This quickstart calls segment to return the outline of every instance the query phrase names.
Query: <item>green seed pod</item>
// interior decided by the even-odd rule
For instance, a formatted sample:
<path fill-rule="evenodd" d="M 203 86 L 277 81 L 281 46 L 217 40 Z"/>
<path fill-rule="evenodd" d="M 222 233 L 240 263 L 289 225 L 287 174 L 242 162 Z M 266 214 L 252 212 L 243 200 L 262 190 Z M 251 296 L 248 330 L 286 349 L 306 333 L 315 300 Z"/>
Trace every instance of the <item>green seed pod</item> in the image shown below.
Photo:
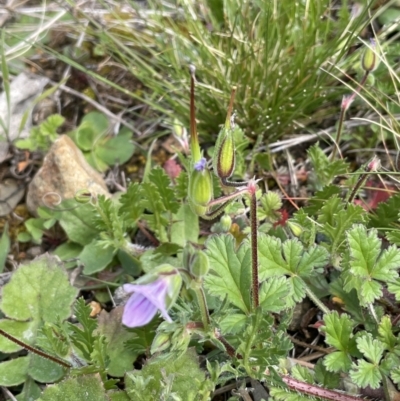
<path fill-rule="evenodd" d="M 190 267 L 190 271 L 194 276 L 199 278 L 204 276 L 208 273 L 209 269 L 209 261 L 207 256 L 203 251 L 199 250 L 198 250 L 195 255 Z"/>
<path fill-rule="evenodd" d="M 207 167 L 201 168 L 203 166 L 195 165 L 195 166 L 191 173 L 189 181 L 189 192 L 188 197 L 193 211 L 197 214 L 201 216 L 206 214 L 208 210 L 208 206 L 209 202 L 213 199 L 213 188 L 212 177 Z"/>
<path fill-rule="evenodd" d="M 376 44 L 375 42 L 372 38 L 371 41 L 370 46 L 366 48 L 363 54 L 362 59 L 362 67 L 366 72 L 370 72 L 374 71 L 378 67 L 380 60 L 376 53 Z"/>

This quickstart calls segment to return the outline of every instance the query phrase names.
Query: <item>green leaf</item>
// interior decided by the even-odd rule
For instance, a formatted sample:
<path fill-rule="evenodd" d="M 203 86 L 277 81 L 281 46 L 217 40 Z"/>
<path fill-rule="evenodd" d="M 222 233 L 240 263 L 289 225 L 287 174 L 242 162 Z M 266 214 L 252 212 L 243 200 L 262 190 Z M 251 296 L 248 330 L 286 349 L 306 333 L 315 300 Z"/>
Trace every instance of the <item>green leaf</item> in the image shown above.
<path fill-rule="evenodd" d="M 311 163 L 313 167 L 313 171 L 316 176 L 319 187 L 323 188 L 322 187 L 331 183 L 335 177 L 335 176 L 346 173 L 348 168 L 348 163 L 341 159 L 332 161 L 330 160 L 319 146 L 319 142 L 307 150 L 307 152 L 311 160 Z"/>
<path fill-rule="evenodd" d="M 157 167 L 152 169 L 149 175 L 149 179 L 156 187 L 159 193 L 163 204 L 166 210 L 172 213 L 177 213 L 181 204 L 176 200 L 176 195 L 174 190 L 171 186 L 171 180 L 162 168 Z"/>
<path fill-rule="evenodd" d="M 95 147 L 94 151 L 97 157 L 101 159 L 105 163 L 110 166 L 118 163 L 120 165 L 125 163 L 131 158 L 133 154 L 135 149 L 135 145 L 131 141 L 132 136 L 132 132 L 122 129 L 117 136 L 103 138 L 99 143 L 99 146 Z"/>
<path fill-rule="evenodd" d="M 398 216 L 400 208 L 400 194 L 398 193 L 389 198 L 386 202 L 380 202 L 377 207 L 371 215 L 369 225 L 378 229 L 383 229 L 391 227 L 392 224 L 398 222 Z"/>
<path fill-rule="evenodd" d="M 345 237 L 346 231 L 352 227 L 356 223 L 360 223 L 365 221 L 367 215 L 361 206 L 351 204 L 347 205 L 342 199 L 337 196 L 334 196 L 325 202 L 318 216 L 318 222 L 321 226 L 321 232 L 327 236 L 330 241 L 330 245 L 329 248 L 332 253 L 337 253 L 343 250 L 345 245 Z"/>
<path fill-rule="evenodd" d="M 107 367 L 107 373 L 114 377 L 121 377 L 128 371 L 132 370 L 133 363 L 139 355 L 139 353 L 127 348 L 124 343 L 133 338 L 134 334 L 123 327 L 121 323 L 123 307 L 114 309 L 109 313 L 103 310 L 98 317 L 98 332 L 102 334 L 106 337 L 108 343 L 107 348 L 107 352 L 109 359 L 109 363 Z"/>
<path fill-rule="evenodd" d="M 63 381 L 54 385 L 48 386 L 44 391 L 38 401 L 83 401 L 81 400 L 90 401 L 107 401 L 109 400 L 106 394 L 99 374 L 92 375 L 82 375 L 74 377 L 70 377 Z"/>
<path fill-rule="evenodd" d="M 0 385 L 8 387 L 17 385 L 21 384 L 25 381 L 30 359 L 28 355 L 24 357 L 20 357 L 4 362 L 0 362 Z"/>
<path fill-rule="evenodd" d="M 31 344 L 34 338 L 32 335 L 37 326 L 34 322 L 23 322 L 14 320 L 6 319 L 2 319 L 0 322 L 0 329 L 20 340 L 28 344 Z M 23 347 L 9 340 L 5 336 L 0 335 L 0 352 L 7 353 L 13 353 L 21 350 Z"/>
<path fill-rule="evenodd" d="M 287 240 L 282 244 L 280 239 L 263 234 L 259 234 L 259 264 L 260 262 L 259 274 L 260 282 L 267 278 L 284 274 L 291 275 L 297 275 L 306 278 L 310 277 L 314 268 L 322 267 L 326 265 L 328 260 L 328 252 L 323 248 L 316 245 L 310 248 L 306 251 L 301 243 L 296 239 Z"/>
<path fill-rule="evenodd" d="M 340 195 L 341 191 L 340 187 L 333 185 L 328 185 L 321 190 L 316 192 L 314 196 L 309 199 L 308 204 L 304 209 L 305 213 L 311 216 L 317 216 L 320 211 L 324 203 L 328 200 L 336 195 Z"/>
<path fill-rule="evenodd" d="M 245 326 L 245 324 L 247 321 L 247 317 L 245 314 L 237 313 L 231 313 L 226 316 L 219 322 L 219 326 L 223 334 L 233 334 L 241 332 Z"/>
<path fill-rule="evenodd" d="M 194 349 L 190 349 L 179 357 L 166 358 L 161 355 L 150 358 L 140 371 L 136 371 L 132 373 L 128 373 L 125 380 L 127 392 L 131 398 L 138 401 L 145 400 L 159 400 L 164 399 L 164 395 L 173 393 L 177 399 L 188 400 L 193 400 L 198 399 L 199 392 L 203 385 L 205 380 L 205 374 L 200 368 L 197 354 Z M 205 397 L 200 399 L 206 399 Z"/>
<path fill-rule="evenodd" d="M 398 385 L 400 382 L 400 367 L 396 367 L 391 371 L 390 376 L 392 379 L 394 383 Z"/>
<path fill-rule="evenodd" d="M 15 271 L 9 283 L 3 287 L 2 298 L 0 305 L 1 309 L 6 316 L 18 320 L 26 320 L 54 322 L 59 318 L 64 319 L 68 318 L 71 313 L 71 305 L 77 294 L 78 290 L 69 284 L 68 276 L 63 269 L 57 258 L 49 255 L 44 255 L 21 267 Z"/>
<path fill-rule="evenodd" d="M 143 213 L 144 209 L 140 202 L 142 198 L 142 192 L 141 194 L 140 184 L 136 183 L 130 183 L 125 193 L 121 195 L 120 200 L 121 207 L 120 208 L 120 212 L 122 216 L 126 221 L 127 225 L 134 226 Z"/>
<path fill-rule="evenodd" d="M 3 230 L 4 230 L 2 235 L 0 239 L 0 274 L 4 271 L 6 259 L 7 259 L 8 253 L 10 249 L 10 241 L 8 233 L 8 224 L 6 224 Z"/>
<path fill-rule="evenodd" d="M 328 370 L 335 372 L 342 370 L 346 372 L 351 367 L 351 354 L 354 353 L 356 345 L 352 334 L 353 328 L 353 324 L 349 316 L 345 314 L 340 315 L 335 311 L 325 315 L 324 318 L 325 325 L 321 329 L 325 331 L 326 335 L 326 343 L 336 348 L 339 352 L 334 352 L 328 355 L 324 359 L 324 364 Z"/>
<path fill-rule="evenodd" d="M 63 200 L 59 208 L 65 210 L 61 215 L 59 222 L 70 240 L 84 246 L 89 244 L 92 240 L 98 236 L 98 231 L 93 223 L 95 216 L 95 208 L 90 204 L 80 204 L 74 199 Z"/>
<path fill-rule="evenodd" d="M 275 277 L 267 280 L 263 282 L 261 286 L 259 295 L 260 301 L 260 305 L 265 312 L 270 312 L 277 313 L 287 308 L 286 301 L 286 297 L 289 292 L 289 288 L 288 283 L 285 277 Z"/>
<path fill-rule="evenodd" d="M 374 364 L 378 365 L 383 355 L 385 349 L 384 345 L 381 341 L 377 339 L 373 339 L 371 332 L 361 336 L 356 339 L 357 347 L 366 359 L 367 359 Z"/>
<path fill-rule="evenodd" d="M 199 220 L 197 215 L 191 209 L 190 205 L 186 204 L 182 204 L 177 214 L 176 213 L 173 217 L 174 222 L 171 227 L 171 242 L 179 245 L 182 247 L 184 247 L 187 241 L 197 243 L 199 236 Z"/>
<path fill-rule="evenodd" d="M 104 246 L 101 242 L 97 240 L 93 240 L 91 243 L 85 246 L 79 256 L 80 261 L 84 265 L 83 274 L 90 275 L 103 270 L 110 264 L 113 258 L 115 251 L 114 247 L 108 246 Z"/>
<path fill-rule="evenodd" d="M 291 373 L 294 378 L 303 382 L 309 383 L 310 384 L 314 384 L 314 379 L 313 375 L 309 369 L 305 367 L 299 365 L 295 365 L 292 369 Z"/>
<path fill-rule="evenodd" d="M 315 380 L 321 385 L 326 388 L 332 389 L 336 389 L 339 388 L 340 378 L 340 374 L 338 373 L 332 373 L 334 372 L 328 370 L 323 363 L 322 359 L 319 359 L 317 363 L 314 368 L 315 376 Z"/>
<path fill-rule="evenodd" d="M 210 272 L 205 278 L 205 288 L 213 295 L 215 295 L 222 299 L 228 298 L 230 302 L 244 312 L 248 313 L 251 309 L 250 291 L 251 279 L 250 249 L 247 243 L 242 244 L 237 251 L 235 248 L 235 240 L 233 236 L 229 235 L 222 235 L 209 238 L 206 243 L 207 249 L 207 253 L 210 263 Z"/>
<path fill-rule="evenodd" d="M 341 371 L 346 372 L 350 369 L 351 365 L 351 358 L 346 352 L 342 351 L 337 351 L 327 355 L 324 359 L 323 362 L 327 370 L 331 372 L 339 372 Z"/>
<path fill-rule="evenodd" d="M 378 367 L 370 363 L 363 360 L 359 360 L 357 365 L 354 364 L 352 369 L 350 372 L 350 377 L 355 384 L 363 388 L 369 386 L 373 389 L 376 389 L 380 387 L 381 378 L 381 374 Z"/>
<path fill-rule="evenodd" d="M 365 305 L 372 302 L 381 296 L 382 292 L 382 285 L 374 280 L 385 281 L 389 281 L 398 277 L 397 269 L 400 262 L 400 251 L 393 245 L 381 252 L 381 242 L 378 238 L 376 229 L 372 229 L 368 232 L 363 225 L 357 225 L 347 232 L 347 236 L 351 259 L 349 265 L 349 273 L 345 288 L 349 289 L 355 287 L 359 294 L 361 305 Z"/>
<path fill-rule="evenodd" d="M 129 330 L 129 333 L 134 337 L 126 341 L 126 349 L 130 352 L 139 355 L 145 353 L 149 353 L 152 343 L 156 334 L 156 330 L 160 323 L 160 319 L 155 317 L 150 323 L 145 326 Z"/>
<path fill-rule="evenodd" d="M 32 353 L 29 356 L 30 360 L 29 365 L 27 372 L 31 378 L 38 382 L 44 383 L 53 382 L 57 381 L 63 377 L 67 369 L 56 363 Z"/>

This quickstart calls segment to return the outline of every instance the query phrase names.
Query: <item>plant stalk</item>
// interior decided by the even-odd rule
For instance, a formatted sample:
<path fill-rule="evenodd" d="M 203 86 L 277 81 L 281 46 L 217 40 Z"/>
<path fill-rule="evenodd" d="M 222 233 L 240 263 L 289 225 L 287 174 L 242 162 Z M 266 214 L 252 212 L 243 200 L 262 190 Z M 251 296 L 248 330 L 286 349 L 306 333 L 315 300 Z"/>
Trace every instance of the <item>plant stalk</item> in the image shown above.
<path fill-rule="evenodd" d="M 257 203 L 256 194 L 255 190 L 251 192 L 250 205 L 251 246 L 251 253 L 252 275 L 252 290 L 253 304 L 254 310 L 258 308 L 259 304 L 259 289 L 258 266 L 258 245 L 257 228 L 258 224 L 257 217 Z"/>

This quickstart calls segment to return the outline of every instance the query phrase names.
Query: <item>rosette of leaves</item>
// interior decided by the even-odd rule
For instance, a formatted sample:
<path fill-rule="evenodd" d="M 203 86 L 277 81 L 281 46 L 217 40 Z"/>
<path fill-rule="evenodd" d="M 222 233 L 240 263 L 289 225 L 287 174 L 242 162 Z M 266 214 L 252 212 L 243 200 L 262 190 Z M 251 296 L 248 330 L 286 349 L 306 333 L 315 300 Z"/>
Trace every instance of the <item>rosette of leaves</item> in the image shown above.
<path fill-rule="evenodd" d="M 122 164 L 128 161 L 133 154 L 135 149 L 134 144 L 130 141 L 132 137 L 132 132 L 123 127 L 116 136 L 111 133 L 109 121 L 104 115 L 98 112 L 91 112 L 84 116 L 78 128 L 70 133 L 71 137 L 83 153 L 86 159 L 90 165 L 100 172 L 104 172 L 111 166 L 117 164 Z"/>

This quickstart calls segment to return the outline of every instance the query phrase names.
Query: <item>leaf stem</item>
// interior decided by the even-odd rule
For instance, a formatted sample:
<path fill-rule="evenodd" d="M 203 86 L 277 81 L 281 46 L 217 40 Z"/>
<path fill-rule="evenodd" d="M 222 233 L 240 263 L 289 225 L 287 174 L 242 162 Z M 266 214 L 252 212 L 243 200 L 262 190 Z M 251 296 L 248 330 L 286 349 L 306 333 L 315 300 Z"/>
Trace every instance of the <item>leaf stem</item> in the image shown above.
<path fill-rule="evenodd" d="M 318 298 L 304 281 L 304 280 L 301 279 L 303 282 L 307 296 L 314 302 L 316 306 L 318 306 L 321 311 L 323 311 L 323 313 L 328 314 L 330 313 L 330 311 Z"/>

